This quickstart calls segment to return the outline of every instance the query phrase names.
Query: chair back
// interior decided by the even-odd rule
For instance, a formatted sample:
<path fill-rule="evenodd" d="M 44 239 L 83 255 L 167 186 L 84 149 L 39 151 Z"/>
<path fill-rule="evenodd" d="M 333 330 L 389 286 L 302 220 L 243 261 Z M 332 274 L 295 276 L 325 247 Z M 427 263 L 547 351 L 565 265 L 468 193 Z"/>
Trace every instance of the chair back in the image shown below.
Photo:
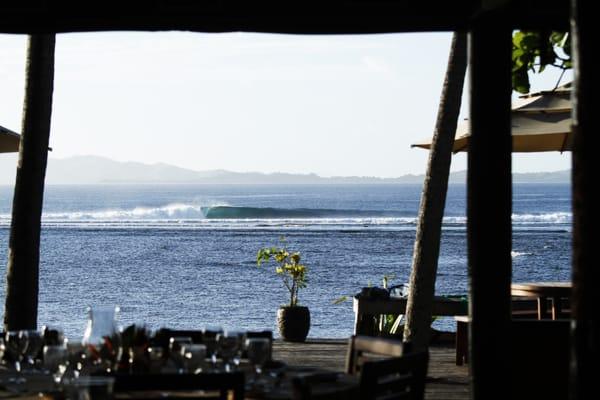
<path fill-rule="evenodd" d="M 397 357 L 375 361 L 365 362 L 362 367 L 362 371 L 360 377 L 360 398 L 367 400 L 382 400 L 399 399 L 424 400 L 425 385 L 429 355 L 427 351 L 422 352 L 416 352 Z"/>
<path fill-rule="evenodd" d="M 365 362 L 392 357 L 399 357 L 410 351 L 410 344 L 392 339 L 366 336 L 356 335 L 350 338 L 348 346 L 346 362 L 346 373 L 353 375 L 361 372 L 362 366 Z"/>
<path fill-rule="evenodd" d="M 246 334 L 246 338 L 250 339 L 251 338 L 262 338 L 269 339 L 270 343 L 270 348 L 269 346 L 270 351 L 268 356 L 267 361 L 271 361 L 272 359 L 273 336 L 273 332 L 270 330 L 264 330 L 262 331 L 247 331 Z M 245 345 L 242 352 L 242 358 L 248 358 L 247 349 L 246 351 Z"/>
<path fill-rule="evenodd" d="M 360 386 L 360 399 L 383 399 L 423 399 L 429 356 L 428 352 L 413 352 L 409 343 L 387 338 L 360 336 L 352 336 L 349 342 L 346 366 L 347 374 L 359 374 Z"/>

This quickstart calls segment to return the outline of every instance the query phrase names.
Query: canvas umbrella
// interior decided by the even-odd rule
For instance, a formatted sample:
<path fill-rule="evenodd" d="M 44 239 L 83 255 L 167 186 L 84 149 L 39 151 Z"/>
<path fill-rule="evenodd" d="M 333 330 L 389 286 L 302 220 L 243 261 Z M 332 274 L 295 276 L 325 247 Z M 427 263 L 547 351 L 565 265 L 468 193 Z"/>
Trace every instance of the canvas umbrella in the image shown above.
<path fill-rule="evenodd" d="M 10 130 L 0 126 L 0 153 L 17 152 L 19 149 L 20 139 L 20 135 Z"/>
<path fill-rule="evenodd" d="M 571 130 L 571 103 L 570 99 L 571 89 L 570 83 L 551 91 L 544 91 L 521 96 L 511 112 L 513 152 L 527 152 L 570 151 L 572 147 L 573 136 Z M 458 125 L 452 152 L 467 151 L 470 133 L 469 128 L 469 121 L 465 120 Z M 428 149 L 431 147 L 431 141 L 423 141 L 410 146 Z"/>

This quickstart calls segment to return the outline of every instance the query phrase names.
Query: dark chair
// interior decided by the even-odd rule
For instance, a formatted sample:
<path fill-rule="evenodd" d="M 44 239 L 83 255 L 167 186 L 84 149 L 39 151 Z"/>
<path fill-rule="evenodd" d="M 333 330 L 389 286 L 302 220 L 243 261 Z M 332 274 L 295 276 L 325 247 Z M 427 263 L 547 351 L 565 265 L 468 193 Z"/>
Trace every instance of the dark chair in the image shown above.
<path fill-rule="evenodd" d="M 425 387 L 425 383 L 429 356 L 427 352 L 416 352 L 397 357 L 375 361 L 365 362 L 360 377 L 360 398 L 369 400 L 382 399 L 403 399 L 420 400 L 424 399 Z"/>
<path fill-rule="evenodd" d="M 358 336 L 350 338 L 346 369 L 349 374 L 359 374 L 360 384 L 360 399 L 423 399 L 429 357 L 428 352 L 412 352 L 408 343 L 390 339 Z"/>
<path fill-rule="evenodd" d="M 226 373 L 177 374 L 155 374 L 121 375 L 115 375 L 114 393 L 129 392 L 127 399 L 146 398 L 149 392 L 170 392 L 168 398 L 205 399 L 216 399 L 223 400 L 227 399 L 242 400 L 244 396 L 244 372 L 234 372 Z M 212 391 L 214 396 L 209 396 Z M 197 392 L 197 396 L 193 395 Z"/>
<path fill-rule="evenodd" d="M 246 338 L 264 338 L 269 339 L 270 343 L 271 343 L 270 350 L 271 350 L 268 356 L 268 361 L 272 360 L 273 334 L 274 333 L 270 330 L 265 330 L 263 331 L 247 331 L 246 334 Z M 244 348 L 242 352 L 242 358 L 247 358 L 247 352 L 245 348 Z"/>
<path fill-rule="evenodd" d="M 355 398 L 356 393 L 353 388 L 350 387 L 345 390 L 337 390 L 333 392 L 331 390 L 323 392 L 322 389 L 325 385 L 330 387 L 336 384 L 340 374 L 335 372 L 322 371 L 306 375 L 293 377 L 291 381 L 292 385 L 292 400 L 328 400 L 332 398 L 345 398 L 348 396 L 351 398 Z M 317 389 L 321 386 L 321 390 Z"/>
<path fill-rule="evenodd" d="M 353 375 L 360 373 L 363 364 L 367 361 L 371 361 L 384 358 L 395 357 L 399 357 L 410 351 L 409 347 L 410 343 L 405 343 L 394 339 L 355 335 L 350 338 L 348 346 L 346 362 L 346 373 Z"/>

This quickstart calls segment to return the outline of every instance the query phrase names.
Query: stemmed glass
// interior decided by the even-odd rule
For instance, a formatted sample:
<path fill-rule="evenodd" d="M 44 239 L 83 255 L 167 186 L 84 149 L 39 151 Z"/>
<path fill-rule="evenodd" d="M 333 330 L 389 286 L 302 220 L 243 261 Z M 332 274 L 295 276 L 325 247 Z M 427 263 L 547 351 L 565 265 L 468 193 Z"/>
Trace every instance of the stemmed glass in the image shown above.
<path fill-rule="evenodd" d="M 223 333 L 223 329 L 218 326 L 209 326 L 202 329 L 203 335 L 203 342 L 207 348 L 207 355 L 209 356 L 211 364 L 213 370 L 216 370 L 217 362 L 218 345 L 217 336 Z"/>
<path fill-rule="evenodd" d="M 217 335 L 218 351 L 223 361 L 225 372 L 231 372 L 231 363 L 241 349 L 241 338 L 243 337 L 243 333 L 236 331 L 227 331 Z"/>
<path fill-rule="evenodd" d="M 55 383 L 59 385 L 67 368 L 69 355 L 66 343 L 58 345 L 46 345 L 43 349 L 43 364 L 45 369 L 52 373 Z"/>
<path fill-rule="evenodd" d="M 35 368 L 35 360 L 37 356 L 43 345 L 43 337 L 40 331 L 34 330 L 20 330 L 19 333 L 20 340 L 21 340 L 25 343 L 25 347 L 23 353 L 26 363 L 29 368 Z"/>
<path fill-rule="evenodd" d="M 21 331 L 7 331 L 5 338 L 5 350 L 8 354 L 10 358 L 13 363 L 14 368 L 17 372 L 21 372 L 21 363 L 25 351 L 27 346 L 27 342 L 21 333 Z"/>
<path fill-rule="evenodd" d="M 256 375 L 256 382 L 260 381 L 261 374 L 262 374 L 264 365 L 268 361 L 271 350 L 271 340 L 267 338 L 248 338 L 245 344 L 249 361 L 254 367 Z"/>
<path fill-rule="evenodd" d="M 190 346 L 193 342 L 191 337 L 171 337 L 169 341 L 169 354 L 170 358 L 174 363 L 177 369 L 177 372 L 181 374 L 186 372 L 185 369 L 185 363 L 184 356 L 185 346 Z"/>
<path fill-rule="evenodd" d="M 202 344 L 187 344 L 182 346 L 182 352 L 185 362 L 186 368 L 190 373 L 195 374 L 201 372 L 205 364 L 206 353 L 207 349 L 206 345 Z"/>

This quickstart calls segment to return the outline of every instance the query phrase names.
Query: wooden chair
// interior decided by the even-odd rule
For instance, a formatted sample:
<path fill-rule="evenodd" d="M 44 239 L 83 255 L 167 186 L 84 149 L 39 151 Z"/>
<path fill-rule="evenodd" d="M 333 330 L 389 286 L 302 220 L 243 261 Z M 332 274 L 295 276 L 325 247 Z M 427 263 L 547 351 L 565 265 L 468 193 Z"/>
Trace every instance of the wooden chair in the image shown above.
<path fill-rule="evenodd" d="M 410 344 L 393 339 L 373 337 L 368 336 L 354 335 L 349 340 L 346 362 L 346 373 L 353 375 L 360 373 L 364 362 L 377 360 L 382 358 L 399 357 L 410 351 Z"/>
<path fill-rule="evenodd" d="M 365 399 L 380 400 L 403 399 L 420 400 L 424 399 L 425 385 L 428 361 L 429 356 L 427 352 L 415 352 L 410 354 L 406 354 L 400 357 L 394 357 L 377 361 L 371 361 L 363 364 L 363 369 L 360 376 L 360 398 Z"/>
<path fill-rule="evenodd" d="M 390 339 L 359 336 L 355 336 L 350 339 L 347 358 L 346 369 L 349 374 L 360 374 L 360 399 L 423 399 L 429 357 L 428 352 L 411 352 L 410 344 Z"/>
<path fill-rule="evenodd" d="M 268 361 L 272 360 L 273 334 L 274 333 L 270 330 L 264 330 L 262 331 L 247 331 L 246 334 L 246 338 L 264 338 L 269 339 L 270 343 L 271 343 L 270 350 L 271 350 L 268 356 Z M 242 358 L 246 358 L 248 357 L 247 352 L 248 351 L 244 348 L 242 352 Z"/>

